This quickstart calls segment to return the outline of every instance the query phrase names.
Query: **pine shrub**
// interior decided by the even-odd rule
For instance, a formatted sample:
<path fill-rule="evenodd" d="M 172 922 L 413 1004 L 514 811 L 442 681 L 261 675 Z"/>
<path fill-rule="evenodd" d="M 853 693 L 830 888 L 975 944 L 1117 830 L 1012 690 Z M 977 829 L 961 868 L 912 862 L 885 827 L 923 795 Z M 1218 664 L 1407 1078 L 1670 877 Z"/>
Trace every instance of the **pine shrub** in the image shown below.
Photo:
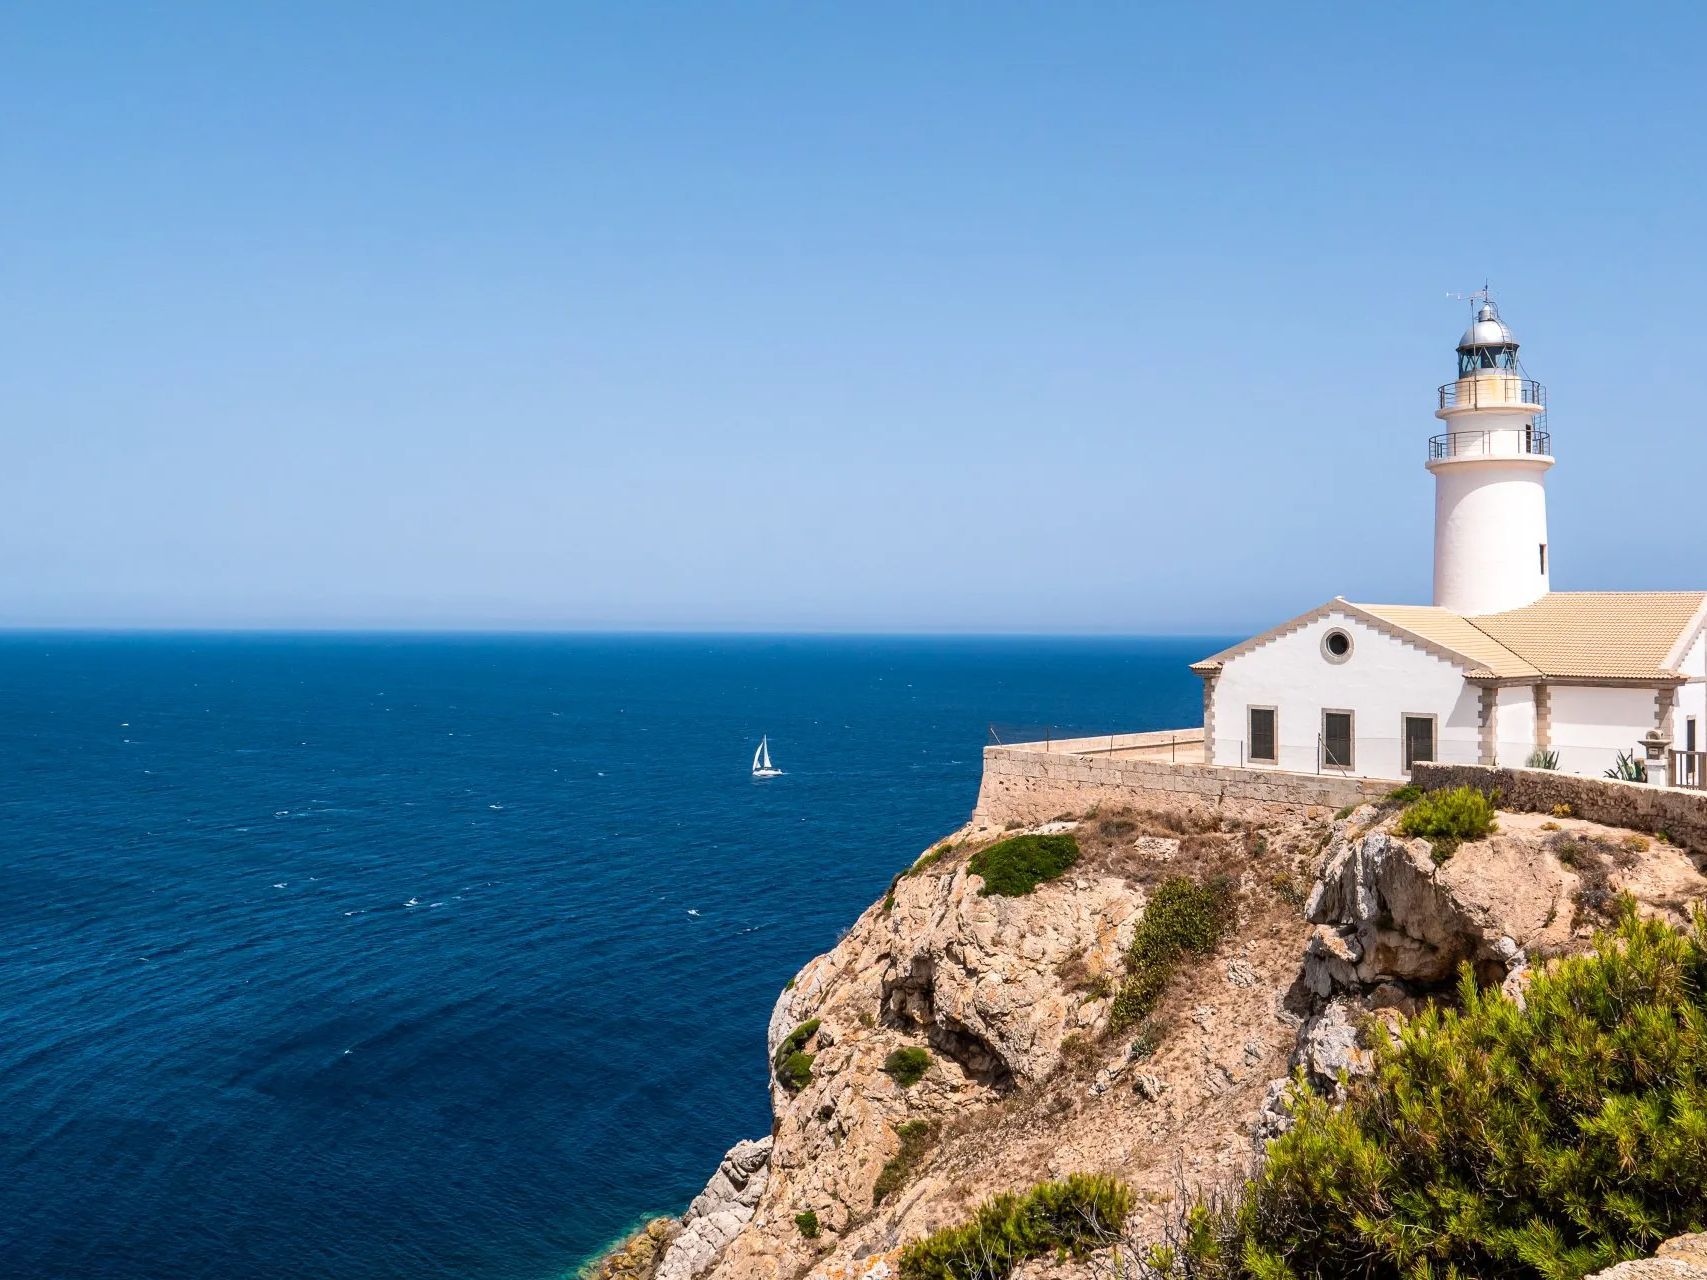
<path fill-rule="evenodd" d="M 1074 1174 L 1061 1181 L 1043 1183 L 1022 1194 L 1002 1194 L 985 1201 L 964 1224 L 941 1231 L 907 1246 L 899 1259 L 900 1280 L 1006 1280 L 1022 1262 L 1049 1255 L 1081 1257 L 1090 1250 L 1111 1243 L 1132 1207 L 1133 1195 L 1125 1184 L 1111 1177 Z"/>
<path fill-rule="evenodd" d="M 1530 983 L 1522 1008 L 1496 991 L 1478 991 L 1467 966 L 1461 976 L 1458 1009 L 1425 1011 L 1405 1027 L 1397 1043 L 1377 1045 L 1373 1075 L 1351 1083 L 1342 1107 L 1295 1085 L 1293 1128 L 1272 1143 L 1258 1171 L 1230 1201 L 1197 1204 L 1179 1224 L 1162 1268 L 1185 1280 L 1348 1280 L 1352 1277 L 1526 1277 L 1567 1280 L 1652 1252 L 1658 1241 L 1707 1226 L 1707 916 L 1699 914 L 1688 932 L 1640 919 L 1626 898 L 1615 933 L 1598 938 L 1598 953 L 1562 961 Z"/>
<path fill-rule="evenodd" d="M 905 1047 L 894 1050 L 887 1055 L 881 1069 L 901 1086 L 907 1087 L 917 1083 L 926 1074 L 931 1062 L 929 1051 L 919 1047 Z"/>
<path fill-rule="evenodd" d="M 819 1235 L 820 1225 L 816 1211 L 808 1209 L 794 1216 L 794 1221 L 801 1235 L 808 1240 L 814 1239 Z"/>
<path fill-rule="evenodd" d="M 982 896 L 1023 896 L 1032 892 L 1038 884 L 1057 878 L 1076 862 L 1080 854 L 1077 840 L 1070 832 L 1050 835 L 1029 834 L 1009 838 L 981 850 L 970 859 L 969 870 L 983 878 Z"/>
<path fill-rule="evenodd" d="M 1473 787 L 1462 787 L 1426 793 L 1409 805 L 1399 818 L 1397 828 L 1400 834 L 1429 839 L 1436 863 L 1446 861 L 1463 842 L 1482 838 L 1495 829 L 1496 796 Z"/>
<path fill-rule="evenodd" d="M 1126 953 L 1126 975 L 1111 1005 L 1110 1030 L 1115 1035 L 1143 1021 L 1155 1008 L 1180 960 L 1187 955 L 1205 956 L 1213 952 L 1232 922 L 1233 883 L 1221 878 L 1202 884 L 1185 877 L 1173 877 L 1158 887 L 1148 904 Z"/>

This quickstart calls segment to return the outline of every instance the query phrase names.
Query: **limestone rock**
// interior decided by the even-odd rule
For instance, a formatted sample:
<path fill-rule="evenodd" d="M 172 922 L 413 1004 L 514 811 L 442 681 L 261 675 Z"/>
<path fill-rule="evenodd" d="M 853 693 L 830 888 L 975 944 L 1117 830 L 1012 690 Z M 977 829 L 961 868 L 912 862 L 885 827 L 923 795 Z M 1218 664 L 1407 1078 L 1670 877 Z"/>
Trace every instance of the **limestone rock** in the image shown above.
<path fill-rule="evenodd" d="M 1352 998 L 1340 997 L 1330 1001 L 1306 1021 L 1300 1031 L 1292 1062 L 1292 1066 L 1303 1066 L 1311 1082 L 1325 1091 L 1335 1091 L 1342 1073 L 1349 1077 L 1367 1074 L 1372 1064 L 1372 1053 L 1360 1043 L 1359 1027 L 1366 1013 L 1360 1002 Z"/>
<path fill-rule="evenodd" d="M 697 1196 L 681 1219 L 681 1230 L 669 1245 L 656 1269 L 657 1280 L 694 1280 L 709 1270 L 723 1250 L 752 1218 L 766 1185 L 773 1140 L 769 1137 L 739 1143 L 726 1154 L 705 1189 Z"/>
<path fill-rule="evenodd" d="M 1295 1123 L 1291 1103 L 1292 1091 L 1294 1083 L 1292 1077 L 1280 1077 L 1269 1082 L 1262 1097 L 1253 1126 L 1252 1134 L 1254 1153 L 1260 1156 L 1268 1143 L 1290 1129 Z"/>
<path fill-rule="evenodd" d="M 1707 1234 L 1694 1234 L 1674 1238 L 1661 1244 L 1653 1258 L 1625 1262 L 1589 1276 L 1585 1280 L 1707 1280 Z"/>

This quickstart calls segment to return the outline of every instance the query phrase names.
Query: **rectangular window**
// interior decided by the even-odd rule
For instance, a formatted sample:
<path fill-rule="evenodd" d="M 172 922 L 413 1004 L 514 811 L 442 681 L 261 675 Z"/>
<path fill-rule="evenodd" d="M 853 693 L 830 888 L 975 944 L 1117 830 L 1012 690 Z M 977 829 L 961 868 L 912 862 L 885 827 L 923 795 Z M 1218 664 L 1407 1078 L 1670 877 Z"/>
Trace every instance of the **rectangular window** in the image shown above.
<path fill-rule="evenodd" d="M 1249 724 L 1248 743 L 1248 759 L 1255 762 L 1277 763 L 1277 713 L 1274 708 L 1252 707 L 1248 709 Z"/>
<path fill-rule="evenodd" d="M 1547 573 L 1546 554 L 1547 551 L 1546 544 L 1539 544 L 1539 552 L 1540 572 L 1544 577 Z"/>
<path fill-rule="evenodd" d="M 1434 716 L 1406 715 L 1403 719 L 1403 766 L 1407 774 L 1418 761 L 1429 762 L 1436 759 L 1435 744 L 1436 721 Z"/>
<path fill-rule="evenodd" d="M 1697 751 L 1697 721 L 1695 717 L 1687 717 L 1685 724 L 1685 750 L 1691 752 Z"/>
<path fill-rule="evenodd" d="M 1350 770 L 1354 767 L 1353 746 L 1353 715 L 1351 711 L 1335 710 L 1324 710 L 1322 725 L 1322 763 L 1324 767 Z"/>

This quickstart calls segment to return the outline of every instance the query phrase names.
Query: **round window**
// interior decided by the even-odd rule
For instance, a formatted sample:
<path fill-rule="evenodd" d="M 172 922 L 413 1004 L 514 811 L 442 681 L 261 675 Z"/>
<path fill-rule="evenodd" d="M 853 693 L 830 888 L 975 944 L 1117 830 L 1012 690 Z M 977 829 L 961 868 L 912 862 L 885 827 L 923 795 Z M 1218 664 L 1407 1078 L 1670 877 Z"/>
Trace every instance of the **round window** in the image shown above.
<path fill-rule="evenodd" d="M 1345 630 L 1335 629 L 1324 634 L 1322 645 L 1323 654 L 1331 662 L 1343 662 L 1351 655 L 1353 644 L 1350 636 Z"/>

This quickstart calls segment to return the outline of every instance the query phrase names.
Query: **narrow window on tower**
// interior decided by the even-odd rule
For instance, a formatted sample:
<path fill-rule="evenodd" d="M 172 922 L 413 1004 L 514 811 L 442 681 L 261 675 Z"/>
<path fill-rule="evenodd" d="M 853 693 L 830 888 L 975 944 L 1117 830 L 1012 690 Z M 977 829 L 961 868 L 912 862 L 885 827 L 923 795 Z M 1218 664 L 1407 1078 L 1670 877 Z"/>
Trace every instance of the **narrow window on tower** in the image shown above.
<path fill-rule="evenodd" d="M 1540 572 L 1543 577 L 1547 574 L 1547 548 L 1545 543 L 1539 544 L 1539 562 Z"/>

